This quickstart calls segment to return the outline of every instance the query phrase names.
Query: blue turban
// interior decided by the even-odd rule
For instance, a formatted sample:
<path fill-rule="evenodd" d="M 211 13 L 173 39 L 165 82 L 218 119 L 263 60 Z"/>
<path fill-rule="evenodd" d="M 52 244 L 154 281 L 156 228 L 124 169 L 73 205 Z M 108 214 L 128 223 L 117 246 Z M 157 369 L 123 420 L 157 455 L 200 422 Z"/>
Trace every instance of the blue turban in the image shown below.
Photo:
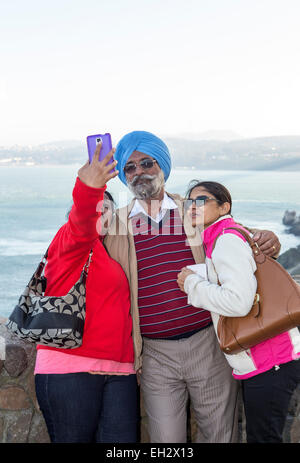
<path fill-rule="evenodd" d="M 133 131 L 133 132 L 126 134 L 119 142 L 116 147 L 116 150 L 114 154 L 114 159 L 118 161 L 117 169 L 119 170 L 119 177 L 122 182 L 127 185 L 125 174 L 123 169 L 129 158 L 134 151 L 139 151 L 148 155 L 155 159 L 158 163 L 164 174 L 165 181 L 168 179 L 171 168 L 171 160 L 169 151 L 167 146 L 161 139 L 149 132 L 143 131 Z"/>

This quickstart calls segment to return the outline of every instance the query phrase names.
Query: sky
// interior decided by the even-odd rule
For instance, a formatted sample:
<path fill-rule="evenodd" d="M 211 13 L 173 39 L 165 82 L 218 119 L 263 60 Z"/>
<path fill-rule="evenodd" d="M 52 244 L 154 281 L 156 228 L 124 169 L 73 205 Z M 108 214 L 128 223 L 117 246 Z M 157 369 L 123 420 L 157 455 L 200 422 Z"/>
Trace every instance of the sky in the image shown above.
<path fill-rule="evenodd" d="M 21 145 L 33 145 L 62 140 L 83 140 L 90 134 L 110 132 L 115 144 L 122 135 L 133 130 L 148 130 L 162 136 L 180 136 L 184 134 L 199 134 L 210 130 L 231 131 L 242 137 L 300 135 L 300 27 L 300 0 L 12 0 L 0 0 L 0 146 Z"/>

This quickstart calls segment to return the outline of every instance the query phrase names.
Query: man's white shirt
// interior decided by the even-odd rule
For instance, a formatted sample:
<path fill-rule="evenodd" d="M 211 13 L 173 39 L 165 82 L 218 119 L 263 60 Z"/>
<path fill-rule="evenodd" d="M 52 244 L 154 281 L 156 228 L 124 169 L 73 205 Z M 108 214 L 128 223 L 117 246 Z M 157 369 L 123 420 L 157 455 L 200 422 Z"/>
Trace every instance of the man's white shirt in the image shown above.
<path fill-rule="evenodd" d="M 168 210 L 175 209 L 177 208 L 177 206 L 173 199 L 170 197 L 165 193 L 164 192 L 164 197 L 159 211 L 156 217 L 154 218 L 150 216 L 149 215 L 145 210 L 141 204 L 138 199 L 136 199 L 133 207 L 130 213 L 129 218 L 131 218 L 141 213 L 148 216 L 149 217 L 153 220 L 158 223 L 161 221 Z M 154 200 L 152 201 L 156 201 L 158 200 Z"/>

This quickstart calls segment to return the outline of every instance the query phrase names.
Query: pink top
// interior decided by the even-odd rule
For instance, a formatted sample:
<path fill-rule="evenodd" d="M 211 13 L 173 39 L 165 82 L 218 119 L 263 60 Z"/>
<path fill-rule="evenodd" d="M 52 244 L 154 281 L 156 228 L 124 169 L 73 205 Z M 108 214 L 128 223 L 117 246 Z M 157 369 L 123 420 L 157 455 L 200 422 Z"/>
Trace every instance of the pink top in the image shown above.
<path fill-rule="evenodd" d="M 238 374 L 233 372 L 234 379 L 242 380 L 247 379 L 264 372 L 268 371 L 274 367 L 278 368 L 280 365 L 300 358 L 299 345 L 299 336 L 298 329 L 287 331 L 267 340 L 257 344 L 251 348 L 234 356 L 226 356 L 230 365 L 230 357 L 240 358 L 241 371 L 243 368 L 243 356 L 247 355 L 252 361 L 253 369 L 247 373 Z M 205 229 L 202 234 L 203 242 L 205 246 L 207 262 L 212 259 L 213 245 L 217 236 L 226 228 L 233 227 L 241 228 L 247 231 L 233 220 L 232 217 L 225 216 L 225 218 L 217 221 Z M 243 236 L 234 230 L 225 230 L 224 234 L 231 233 L 237 235 L 244 241 L 247 241 Z M 223 262 L 226 265 L 225 256 Z"/>
<path fill-rule="evenodd" d="M 95 358 L 73 355 L 59 351 L 38 349 L 37 352 L 34 374 L 61 374 L 81 372 L 86 372 L 102 374 L 122 375 L 135 374 L 133 363 L 120 363 L 116 361 L 99 359 Z"/>

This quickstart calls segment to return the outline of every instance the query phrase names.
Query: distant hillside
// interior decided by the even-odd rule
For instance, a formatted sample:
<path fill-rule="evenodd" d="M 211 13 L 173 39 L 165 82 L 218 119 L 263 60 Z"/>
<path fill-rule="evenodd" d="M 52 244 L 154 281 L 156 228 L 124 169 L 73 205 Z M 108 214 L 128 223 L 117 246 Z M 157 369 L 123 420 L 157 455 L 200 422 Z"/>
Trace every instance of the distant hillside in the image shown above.
<path fill-rule="evenodd" d="M 191 136 L 191 138 L 182 138 L 168 137 L 164 138 L 170 150 L 174 167 L 191 167 L 205 169 L 222 169 L 285 170 L 300 170 L 300 136 L 254 138 L 248 139 L 222 140 L 204 139 L 198 140 Z M 87 151 L 85 141 L 60 141 L 34 146 L 22 146 L 0 147 L 0 165 L 30 165 L 53 164 L 70 164 L 77 163 L 82 164 L 87 158 Z"/>
<path fill-rule="evenodd" d="M 172 158 L 174 166 L 191 166 L 204 168 L 237 169 L 245 169 L 262 170 L 266 169 L 295 170 L 300 170 L 300 136 L 293 137 L 276 137 L 244 139 L 228 141 L 212 140 L 204 140 L 194 141 L 172 138 L 166 140 L 172 154 Z"/>

